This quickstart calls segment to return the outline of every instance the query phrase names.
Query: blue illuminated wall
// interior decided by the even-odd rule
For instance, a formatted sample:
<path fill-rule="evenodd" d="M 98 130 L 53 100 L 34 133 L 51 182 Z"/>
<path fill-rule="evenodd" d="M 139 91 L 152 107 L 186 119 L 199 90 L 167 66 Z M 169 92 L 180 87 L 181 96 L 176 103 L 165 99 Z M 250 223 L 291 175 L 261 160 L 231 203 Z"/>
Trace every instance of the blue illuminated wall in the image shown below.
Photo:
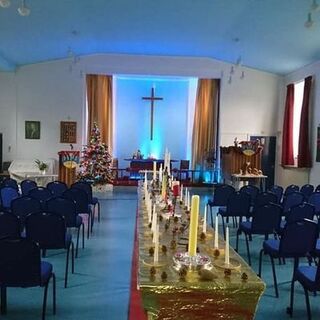
<path fill-rule="evenodd" d="M 187 138 L 188 128 L 188 104 L 190 104 L 190 99 L 189 84 L 191 80 L 186 78 L 177 79 L 169 78 L 162 78 L 118 76 L 115 81 L 115 141 L 114 156 L 118 157 L 120 167 L 127 167 L 129 163 L 124 161 L 125 158 L 130 158 L 134 152 L 139 148 L 143 154 L 145 158 L 152 155 L 159 159 L 163 159 L 166 146 L 171 152 L 171 158 L 179 160 L 187 158 L 187 145 L 192 142 Z M 150 111 L 151 113 L 150 101 L 141 100 L 143 96 L 150 96 L 153 85 L 155 88 L 155 96 L 163 97 L 163 101 L 155 101 L 153 140 L 150 140 Z"/>

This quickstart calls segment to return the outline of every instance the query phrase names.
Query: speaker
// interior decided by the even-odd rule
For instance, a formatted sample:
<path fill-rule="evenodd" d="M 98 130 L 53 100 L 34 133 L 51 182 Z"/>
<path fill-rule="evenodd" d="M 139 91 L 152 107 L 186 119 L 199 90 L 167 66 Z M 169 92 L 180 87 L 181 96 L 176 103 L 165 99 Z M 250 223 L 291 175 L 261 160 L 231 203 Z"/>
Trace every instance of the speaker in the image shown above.
<path fill-rule="evenodd" d="M 4 172 L 3 171 L 2 165 L 3 163 L 2 152 L 3 154 L 2 139 L 2 133 L 0 133 L 0 173 Z"/>

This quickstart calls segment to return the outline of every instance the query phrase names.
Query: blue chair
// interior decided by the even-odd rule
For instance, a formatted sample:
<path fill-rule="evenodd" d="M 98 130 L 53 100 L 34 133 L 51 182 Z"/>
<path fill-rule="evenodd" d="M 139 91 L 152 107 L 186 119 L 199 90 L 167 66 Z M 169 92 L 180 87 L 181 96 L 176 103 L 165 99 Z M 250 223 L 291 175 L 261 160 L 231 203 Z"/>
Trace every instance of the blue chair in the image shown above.
<path fill-rule="evenodd" d="M 49 189 L 54 197 L 62 196 L 63 192 L 67 190 L 68 189 L 68 185 L 67 187 L 66 183 L 59 181 L 54 181 L 49 183 L 48 183 L 46 187 Z"/>
<path fill-rule="evenodd" d="M 255 234 L 260 235 L 264 235 L 266 241 L 271 233 L 273 235 L 279 226 L 281 218 L 282 208 L 278 205 L 273 203 L 269 203 L 262 206 L 256 207 L 254 209 L 252 221 L 247 221 L 241 222 L 237 231 L 236 246 L 236 251 L 238 251 L 238 247 L 239 235 L 243 232 L 245 235 L 247 251 L 248 262 L 251 267 L 251 259 L 249 247 L 249 236 Z"/>
<path fill-rule="evenodd" d="M 258 276 L 261 277 L 262 265 L 262 255 L 267 253 L 270 257 L 272 268 L 274 283 L 276 297 L 279 297 L 274 260 L 276 258 L 294 258 L 294 264 L 293 277 L 294 275 L 299 263 L 299 258 L 308 256 L 315 249 L 318 233 L 318 225 L 313 221 L 305 219 L 304 220 L 286 224 L 280 240 L 273 239 L 265 240 L 263 243 L 263 247 L 260 252 L 259 261 L 259 271 Z"/>
<path fill-rule="evenodd" d="M 227 202 L 227 206 L 224 208 L 219 208 L 218 213 L 219 214 L 221 215 L 222 219 L 223 230 L 224 234 L 224 239 L 225 237 L 225 225 L 224 218 L 228 218 L 231 217 L 236 219 L 239 218 L 239 222 L 241 222 L 243 217 L 244 217 L 248 216 L 250 208 L 251 200 L 251 199 L 250 195 L 244 192 L 234 192 L 234 193 L 230 195 Z"/>
<path fill-rule="evenodd" d="M 42 208 L 42 210 L 46 210 L 46 206 L 45 208 L 46 203 L 49 199 L 53 198 L 53 195 L 50 190 L 44 187 L 38 187 L 30 190 L 28 194 L 29 197 L 39 200 L 41 204 Z"/>
<path fill-rule="evenodd" d="M 283 210 L 283 215 L 286 216 L 290 209 L 291 208 L 298 205 L 303 203 L 304 201 L 304 196 L 301 192 L 295 191 L 292 192 L 285 196 L 284 197 L 282 204 Z"/>
<path fill-rule="evenodd" d="M 37 183 L 35 181 L 26 179 L 27 180 L 23 180 L 20 184 L 21 190 L 22 195 L 28 195 L 29 191 L 34 188 L 37 188 Z"/>
<path fill-rule="evenodd" d="M 225 207 L 227 204 L 230 195 L 234 193 L 235 191 L 234 187 L 231 186 L 226 184 L 219 184 L 221 185 L 216 185 L 214 190 L 213 199 L 208 201 L 207 205 L 209 206 L 210 210 L 211 220 L 211 224 L 213 228 L 213 220 L 212 207 Z"/>
<path fill-rule="evenodd" d="M 25 228 L 24 227 L 26 216 L 32 213 L 42 212 L 42 207 L 40 201 L 34 198 L 32 198 L 27 196 L 23 196 L 13 200 L 11 203 L 11 212 L 20 219 L 21 223 L 21 229 Z"/>
<path fill-rule="evenodd" d="M 76 228 L 77 230 L 76 253 L 76 257 L 78 257 L 78 250 L 80 230 L 82 226 L 82 248 L 84 248 L 84 225 L 82 217 L 77 214 L 75 201 L 61 197 L 57 197 L 47 201 L 47 211 L 62 215 L 65 219 L 67 229 L 68 228 Z"/>
<path fill-rule="evenodd" d="M 71 188 L 78 188 L 83 190 L 87 193 L 88 199 L 89 204 L 93 206 L 92 211 L 92 215 L 91 228 L 93 227 L 94 219 L 94 215 L 96 206 L 97 206 L 98 212 L 98 222 L 100 222 L 100 203 L 97 197 L 93 197 L 91 184 L 87 182 L 81 181 L 79 181 L 71 185 Z"/>
<path fill-rule="evenodd" d="M 294 286 L 296 280 L 303 286 L 305 296 L 308 320 L 311 320 L 311 314 L 309 298 L 309 291 L 312 292 L 320 291 L 320 264 L 317 266 L 299 266 L 296 270 L 293 280 L 291 284 L 290 307 L 287 308 L 287 313 L 292 317 L 293 313 L 294 293 Z"/>
<path fill-rule="evenodd" d="M 37 286 L 44 287 L 44 293 L 42 309 L 42 320 L 45 320 L 47 300 L 47 293 L 50 280 L 53 279 L 53 314 L 56 314 L 56 284 L 55 275 L 53 271 L 53 266 L 48 262 L 41 261 L 40 256 L 40 248 L 35 242 L 21 238 L 15 239 L 6 239 L 0 240 L 0 254 L 1 258 L 0 263 L 1 302 L 1 313 L 6 315 L 7 309 L 6 287 L 33 287 Z"/>
<path fill-rule="evenodd" d="M 18 217 L 9 212 L 0 212 L 0 239 L 5 237 L 18 238 L 20 237 L 20 221 Z"/>
<path fill-rule="evenodd" d="M 284 191 L 284 196 L 286 196 L 292 193 L 293 192 L 299 191 L 299 189 L 300 189 L 298 185 L 292 184 L 288 186 L 287 186 L 285 190 Z"/>
<path fill-rule="evenodd" d="M 0 188 L 0 193 L 1 205 L 4 211 L 10 211 L 12 201 L 20 196 L 18 191 L 16 188 L 8 186 Z"/>
<path fill-rule="evenodd" d="M 260 189 L 257 187 L 253 185 L 245 185 L 238 191 L 243 192 L 244 192 L 250 195 L 251 201 L 252 206 L 257 196 L 260 192 Z"/>
<path fill-rule="evenodd" d="M 1 187 L 10 187 L 14 188 L 18 191 L 19 191 L 19 187 L 16 180 L 15 180 L 11 178 L 5 178 L 1 183 Z"/>
<path fill-rule="evenodd" d="M 85 191 L 78 188 L 70 188 L 63 193 L 63 197 L 67 199 L 69 199 L 75 202 L 76 206 L 76 213 L 82 215 L 86 215 L 88 219 L 87 220 L 87 238 L 89 238 L 91 222 L 92 217 L 91 214 L 91 209 L 88 201 L 88 197 L 86 192 Z"/>
<path fill-rule="evenodd" d="M 64 217 L 58 214 L 45 212 L 41 212 L 39 213 L 35 213 L 28 215 L 25 222 L 26 232 L 26 238 L 30 240 L 34 241 L 38 243 L 40 248 L 44 251 L 52 249 L 66 249 L 67 253 L 66 256 L 65 279 L 65 288 L 67 287 L 68 277 L 69 257 L 70 249 L 71 247 L 71 253 L 72 273 L 74 273 L 74 246 L 71 234 L 67 233 L 67 231 Z"/>
<path fill-rule="evenodd" d="M 314 189 L 314 186 L 310 184 L 306 184 L 301 187 L 300 192 L 304 194 L 305 198 L 305 201 L 308 201 L 309 196 L 313 193 Z"/>
<path fill-rule="evenodd" d="M 320 184 L 318 185 L 317 185 L 314 191 L 316 192 L 320 192 Z"/>
<path fill-rule="evenodd" d="M 314 192 L 309 196 L 308 201 L 308 203 L 313 205 L 315 209 L 315 213 L 318 217 L 319 220 L 320 212 L 320 192 Z"/>
<path fill-rule="evenodd" d="M 283 193 L 283 187 L 276 185 L 271 186 L 268 190 L 269 191 L 275 194 L 276 194 L 277 198 L 277 202 L 279 205 L 282 201 Z"/>
<path fill-rule="evenodd" d="M 271 203 L 277 204 L 277 195 L 273 193 L 268 191 L 269 192 L 264 192 L 258 193 L 254 200 L 253 205 L 250 211 L 253 212 L 258 208 Z"/>

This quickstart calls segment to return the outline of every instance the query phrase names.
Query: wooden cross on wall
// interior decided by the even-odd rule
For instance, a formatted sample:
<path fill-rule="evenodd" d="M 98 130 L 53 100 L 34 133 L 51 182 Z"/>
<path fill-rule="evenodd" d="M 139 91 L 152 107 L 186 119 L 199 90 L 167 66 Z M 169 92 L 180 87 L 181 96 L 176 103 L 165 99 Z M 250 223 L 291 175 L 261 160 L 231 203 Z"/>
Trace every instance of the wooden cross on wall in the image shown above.
<path fill-rule="evenodd" d="M 151 96 L 147 97 L 142 97 L 143 100 L 149 100 L 151 103 L 151 107 L 150 124 L 150 140 L 153 140 L 153 126 L 154 108 L 154 101 L 160 100 L 164 100 L 163 99 L 162 97 L 156 97 L 155 94 L 155 90 L 153 86 L 151 89 Z"/>

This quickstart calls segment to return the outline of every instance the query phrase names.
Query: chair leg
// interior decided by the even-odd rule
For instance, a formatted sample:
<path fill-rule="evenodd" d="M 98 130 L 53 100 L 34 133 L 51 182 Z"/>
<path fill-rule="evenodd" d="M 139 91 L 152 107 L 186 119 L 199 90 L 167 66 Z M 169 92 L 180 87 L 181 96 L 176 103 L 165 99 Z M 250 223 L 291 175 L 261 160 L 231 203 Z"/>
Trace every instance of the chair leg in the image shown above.
<path fill-rule="evenodd" d="M 87 239 L 89 239 L 90 232 L 91 220 L 90 213 L 88 213 L 88 217 L 87 232 Z"/>
<path fill-rule="evenodd" d="M 75 256 L 74 255 L 74 244 L 72 240 L 71 242 L 71 252 L 72 262 L 71 260 L 72 264 L 72 273 L 74 273 L 74 260 Z"/>
<path fill-rule="evenodd" d="M 82 225 L 82 249 L 84 249 L 84 243 L 85 239 L 84 241 L 85 237 L 85 227 L 83 222 Z"/>
<path fill-rule="evenodd" d="M 262 255 L 264 252 L 264 250 L 262 249 L 260 250 L 259 259 L 259 268 L 258 275 L 261 279 L 262 267 Z"/>
<path fill-rule="evenodd" d="M 95 213 L 94 209 L 90 208 L 90 212 L 88 213 L 92 216 L 91 217 L 90 232 L 92 233 L 94 223 Z"/>
<path fill-rule="evenodd" d="M 75 256 L 77 259 L 78 255 L 78 251 L 79 239 L 81 224 L 77 229 L 77 233 L 76 248 L 76 254 Z"/>
<path fill-rule="evenodd" d="M 42 310 L 42 320 L 45 320 L 46 311 L 47 297 L 47 293 L 49 284 L 49 280 L 51 279 L 49 279 L 45 286 L 44 291 L 43 303 Z"/>
<path fill-rule="evenodd" d="M 295 281 L 293 278 L 291 284 L 290 301 L 290 305 L 287 309 L 287 314 L 291 315 L 289 316 L 291 317 L 293 316 L 293 312 L 294 296 L 294 289 Z"/>
<path fill-rule="evenodd" d="M 238 248 L 239 236 L 241 233 L 241 232 L 238 228 L 236 236 L 236 246 L 235 251 L 238 252 Z"/>
<path fill-rule="evenodd" d="M 249 247 L 249 237 L 247 233 L 245 233 L 246 245 L 247 249 L 248 263 L 250 267 L 251 265 L 251 259 Z"/>
<path fill-rule="evenodd" d="M 310 308 L 309 295 L 308 291 L 305 287 L 304 289 L 305 297 L 307 310 L 308 320 L 311 320 L 311 312 Z"/>
<path fill-rule="evenodd" d="M 5 286 L 1 286 L 1 314 L 4 315 L 7 313 L 7 288 Z"/>
<path fill-rule="evenodd" d="M 65 288 L 67 288 L 68 274 L 69 259 L 70 245 L 67 248 L 66 260 L 65 275 Z"/>
<path fill-rule="evenodd" d="M 226 238 L 226 232 L 225 227 L 224 218 L 225 217 L 221 216 L 222 220 L 222 225 L 224 237 L 224 241 Z"/>
<path fill-rule="evenodd" d="M 97 202 L 98 212 L 98 222 L 100 222 L 101 217 L 100 204 L 101 203 Z"/>
<path fill-rule="evenodd" d="M 277 299 L 279 296 L 277 282 L 275 267 L 274 260 L 272 256 L 270 255 L 271 262 L 273 275 L 275 290 L 275 292 Z"/>

